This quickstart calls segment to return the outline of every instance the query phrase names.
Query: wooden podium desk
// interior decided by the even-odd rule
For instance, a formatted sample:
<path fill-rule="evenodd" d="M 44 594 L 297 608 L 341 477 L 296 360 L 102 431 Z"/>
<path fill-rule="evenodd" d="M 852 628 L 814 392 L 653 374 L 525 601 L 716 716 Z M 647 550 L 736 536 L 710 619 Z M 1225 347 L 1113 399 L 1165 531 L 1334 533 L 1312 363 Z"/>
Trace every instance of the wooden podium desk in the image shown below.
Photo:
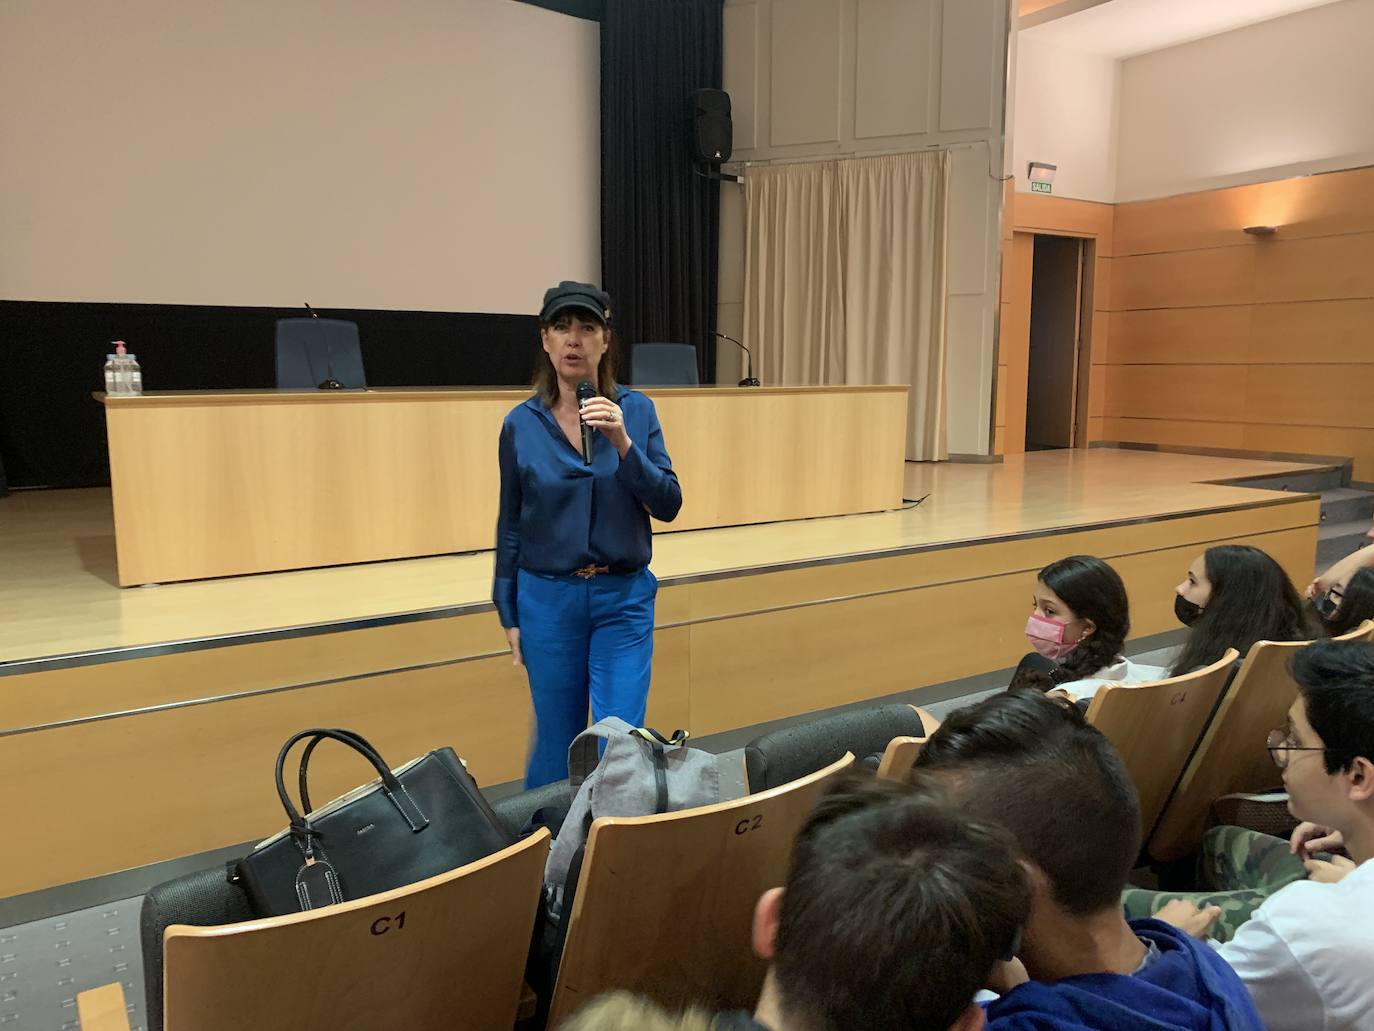
<path fill-rule="evenodd" d="M 120 585 L 126 586 L 492 549 L 498 498 L 497 439 L 504 414 L 530 394 L 524 387 L 339 391 L 155 392 L 136 397 L 96 395 L 106 409 Z M 656 530 L 685 530 L 894 509 L 901 506 L 907 391 L 904 386 L 651 388 L 670 455 L 683 486 L 685 506 L 673 524 L 656 524 Z"/>

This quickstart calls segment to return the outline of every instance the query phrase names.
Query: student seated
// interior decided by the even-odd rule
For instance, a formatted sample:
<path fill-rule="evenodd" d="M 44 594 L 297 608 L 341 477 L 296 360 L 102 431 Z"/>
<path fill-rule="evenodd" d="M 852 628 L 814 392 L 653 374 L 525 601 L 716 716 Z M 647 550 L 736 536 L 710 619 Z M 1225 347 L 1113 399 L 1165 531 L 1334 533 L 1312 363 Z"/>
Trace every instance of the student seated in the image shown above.
<path fill-rule="evenodd" d="M 1223 545 L 1210 548 L 1193 562 L 1177 588 L 1174 603 L 1176 617 L 1190 630 L 1189 637 L 1170 668 L 1169 676 L 1178 676 L 1215 663 L 1229 647 L 1237 650 L 1242 661 L 1256 641 L 1288 641 L 1311 640 L 1317 635 L 1288 576 L 1272 557 L 1257 548 L 1243 545 Z"/>
<path fill-rule="evenodd" d="M 1311 603 L 1324 636 L 1330 638 L 1338 637 L 1356 629 L 1365 621 L 1374 617 L 1374 569 L 1362 568 L 1351 573 L 1338 575 L 1327 590 L 1311 597 Z"/>
<path fill-rule="evenodd" d="M 1310 878 L 1289 884 L 1269 897 L 1219 951 L 1243 980 L 1270 1030 L 1374 1027 L 1374 845 L 1374 645 L 1322 641 L 1294 655 L 1291 669 L 1300 691 L 1284 727 L 1270 734 L 1270 752 L 1282 772 L 1292 814 L 1306 821 L 1293 836 L 1292 848 L 1305 859 Z M 1201 936 L 1219 912 L 1181 900 L 1165 907 L 1158 915 Z M 1313 857 L 1316 850 L 1343 847 L 1350 857 L 1327 862 Z"/>
<path fill-rule="evenodd" d="M 1114 568 L 1094 556 L 1072 556 L 1056 561 L 1039 572 L 1025 633 L 1035 651 L 1024 657 L 1011 682 L 1010 689 L 1029 688 L 1060 691 L 1077 701 L 1090 698 L 1106 683 L 1139 683 L 1160 679 L 1166 674 L 1162 667 L 1133 663 L 1121 654 L 1130 629 L 1129 605 L 1125 586 Z"/>
<path fill-rule="evenodd" d="M 938 782 L 898 783 L 857 773 L 843 776 L 822 796 L 794 842 L 785 886 L 766 891 L 755 907 L 753 950 L 771 964 L 755 1012 L 718 1015 L 703 1025 L 700 1014 L 672 1019 L 638 1001 L 621 997 L 595 1002 L 562 1026 L 570 1031 L 623 1027 L 702 1028 L 741 1031 L 977 1031 L 984 1017 L 974 998 L 998 966 L 1012 955 L 1029 914 L 1030 888 L 1008 832 L 968 816 L 950 802 Z"/>
<path fill-rule="evenodd" d="M 1263 1027 L 1239 978 L 1212 950 L 1171 925 L 1149 919 L 1126 922 L 1118 900 L 1141 847 L 1140 809 L 1135 789 L 1114 747 L 1071 706 L 1033 691 L 1003 692 L 950 715 L 923 747 L 916 768 L 944 779 L 954 802 L 968 819 L 1000 824 L 1014 835 L 1032 885 L 1032 911 L 1015 964 L 1006 967 L 997 987 L 1004 993 L 986 1009 L 990 1029 L 1062 1029 L 1116 1031 L 1195 1029 L 1243 1031 Z"/>
<path fill-rule="evenodd" d="M 1208 916 L 1205 937 L 1219 943 L 1229 942 L 1271 894 L 1309 875 L 1308 867 L 1331 866 L 1334 870 L 1339 860 L 1318 859 L 1317 850 L 1331 847 L 1332 843 L 1311 831 L 1312 824 L 1302 824 L 1293 832 L 1291 841 L 1245 827 L 1224 825 L 1213 827 L 1205 833 L 1197 866 L 1198 889 L 1185 891 L 1127 888 L 1122 894 L 1122 908 L 1128 919 L 1152 916 L 1166 920 L 1180 913 L 1191 915 L 1202 909 Z M 1279 793 L 1264 805 L 1286 805 L 1286 797 Z M 1171 903 L 1185 899 L 1193 905 L 1186 909 L 1169 908 Z"/>

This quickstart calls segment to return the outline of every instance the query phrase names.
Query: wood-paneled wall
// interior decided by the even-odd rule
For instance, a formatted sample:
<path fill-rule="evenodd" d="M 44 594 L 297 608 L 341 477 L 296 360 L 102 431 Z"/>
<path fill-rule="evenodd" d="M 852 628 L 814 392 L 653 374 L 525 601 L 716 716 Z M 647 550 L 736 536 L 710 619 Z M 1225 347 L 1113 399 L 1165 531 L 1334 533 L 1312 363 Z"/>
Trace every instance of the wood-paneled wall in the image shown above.
<path fill-rule="evenodd" d="M 1108 440 L 1354 457 L 1356 480 L 1374 480 L 1374 168 L 1349 171 L 1116 205 L 1102 437 Z M 1244 225 L 1276 225 L 1278 233 L 1264 239 L 1243 234 Z"/>
<path fill-rule="evenodd" d="M 1088 389 L 1086 442 L 1102 439 L 1109 333 L 1108 307 L 1110 292 L 1111 259 L 1114 245 L 1113 205 L 1015 192 L 1008 181 L 1003 223 L 1003 265 L 1001 283 L 994 454 L 1012 454 L 1024 452 L 1034 235 L 1039 234 L 1080 237 L 1093 243 L 1095 256 L 1086 284 L 1093 297 L 1093 319 L 1083 336 L 1084 346 L 1089 348 L 1092 366 Z"/>
<path fill-rule="evenodd" d="M 1116 205 L 1009 192 L 1004 222 L 995 440 L 997 454 L 1024 450 L 1025 364 L 1028 351 L 1032 234 L 1077 235 L 1096 239 L 1088 440 L 1353 457 L 1356 480 L 1374 479 L 1374 168 L 1348 171 Z M 1245 225 L 1276 225 L 1278 233 L 1262 238 L 1243 234 Z"/>

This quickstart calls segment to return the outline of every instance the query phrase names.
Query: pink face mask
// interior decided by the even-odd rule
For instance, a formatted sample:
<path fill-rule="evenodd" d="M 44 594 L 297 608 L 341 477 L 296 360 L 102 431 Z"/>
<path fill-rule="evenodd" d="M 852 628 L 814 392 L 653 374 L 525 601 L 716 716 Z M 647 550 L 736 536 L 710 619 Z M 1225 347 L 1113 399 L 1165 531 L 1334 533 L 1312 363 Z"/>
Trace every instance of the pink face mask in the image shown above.
<path fill-rule="evenodd" d="M 1045 657 L 1054 661 L 1060 660 L 1077 646 L 1078 642 L 1067 642 L 1063 639 L 1068 624 L 1041 617 L 1033 612 L 1028 619 L 1026 627 L 1026 635 L 1035 651 Z"/>

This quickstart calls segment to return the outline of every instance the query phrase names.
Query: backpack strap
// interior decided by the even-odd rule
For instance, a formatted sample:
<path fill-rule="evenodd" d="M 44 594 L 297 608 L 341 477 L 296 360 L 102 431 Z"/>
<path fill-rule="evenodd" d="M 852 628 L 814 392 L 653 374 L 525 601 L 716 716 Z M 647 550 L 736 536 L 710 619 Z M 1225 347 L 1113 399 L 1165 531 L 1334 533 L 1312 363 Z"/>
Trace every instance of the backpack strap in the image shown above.
<path fill-rule="evenodd" d="M 601 756 L 601 739 L 609 740 L 616 735 L 632 733 L 634 729 L 625 721 L 617 717 L 605 717 L 579 734 L 569 746 L 568 758 L 570 795 L 575 797 L 581 785 L 597 766 Z"/>
<path fill-rule="evenodd" d="M 682 729 L 675 730 L 670 738 L 665 738 L 658 732 L 650 728 L 633 728 L 631 732 L 649 745 L 654 769 L 655 781 L 655 814 L 662 814 L 669 811 L 669 802 L 666 772 L 666 747 L 683 747 L 689 735 Z"/>
<path fill-rule="evenodd" d="M 640 727 L 631 729 L 630 733 L 641 738 L 647 742 L 652 743 L 656 742 L 664 746 L 683 747 L 690 737 L 690 733 L 682 729 L 675 730 L 670 737 L 666 738 L 659 732 L 651 728 Z"/>

